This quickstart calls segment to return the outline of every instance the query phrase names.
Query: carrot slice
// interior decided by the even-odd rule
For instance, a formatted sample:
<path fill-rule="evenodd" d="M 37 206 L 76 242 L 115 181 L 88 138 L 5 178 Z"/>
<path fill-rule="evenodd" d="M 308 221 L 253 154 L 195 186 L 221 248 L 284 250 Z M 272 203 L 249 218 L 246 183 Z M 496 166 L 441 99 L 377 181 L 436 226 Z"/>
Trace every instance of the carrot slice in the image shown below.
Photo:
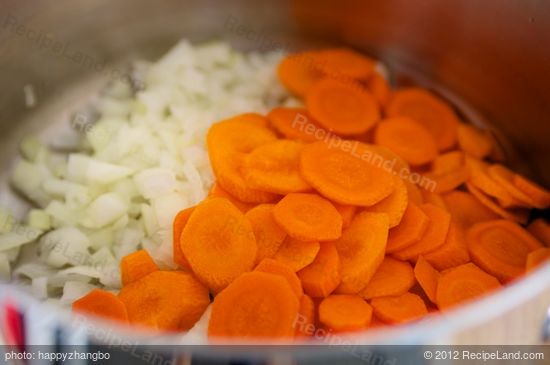
<path fill-rule="evenodd" d="M 387 215 L 379 213 L 362 212 L 355 217 L 350 227 L 344 231 L 341 238 L 334 243 L 340 257 L 341 277 L 341 282 L 336 291 L 341 294 L 355 294 L 362 290 L 369 282 L 383 261 L 386 245 L 389 226 L 389 221 Z"/>
<path fill-rule="evenodd" d="M 391 97 L 391 88 L 387 80 L 378 72 L 374 72 L 367 82 L 367 87 L 374 96 L 378 102 L 380 106 L 385 106 L 389 101 Z"/>
<path fill-rule="evenodd" d="M 372 299 L 371 304 L 374 310 L 374 315 L 385 323 L 396 324 L 405 323 L 419 319 L 429 313 L 424 302 L 419 296 L 411 293 L 406 293 L 398 296 L 393 296 L 381 297 Z"/>
<path fill-rule="evenodd" d="M 332 78 L 340 79 L 344 81 L 350 82 L 354 80 L 366 80 L 370 78 L 374 71 L 375 64 L 374 60 L 362 54 L 347 48 L 333 48 L 331 49 L 325 49 L 315 53 L 314 55 L 315 61 L 314 65 L 325 75 Z"/>
<path fill-rule="evenodd" d="M 148 252 L 142 249 L 132 253 L 122 258 L 120 264 L 120 268 L 122 284 L 126 285 L 139 279 L 149 274 L 154 271 L 158 271 L 158 266 L 157 266 Z"/>
<path fill-rule="evenodd" d="M 407 208 L 408 202 L 408 191 L 406 186 L 402 179 L 395 174 L 393 178 L 395 189 L 389 196 L 372 206 L 365 208 L 365 211 L 382 213 L 386 213 L 389 218 L 389 227 L 391 228 L 399 225 Z"/>
<path fill-rule="evenodd" d="M 436 303 L 436 292 L 439 278 L 441 274 L 422 256 L 420 256 L 417 261 L 414 270 L 414 274 L 416 279 L 420 285 L 431 302 Z"/>
<path fill-rule="evenodd" d="M 341 148 L 332 147 L 328 144 L 320 141 L 306 146 L 303 150 L 301 157 L 300 171 L 307 182 L 324 196 L 340 204 L 367 206 L 373 205 L 385 198 L 393 191 L 394 183 L 392 173 L 384 170 L 377 162 L 376 154 L 365 145 L 358 142 L 342 141 Z M 386 161 L 380 156 L 381 163 Z M 347 150 L 344 146 L 350 146 L 350 150 Z"/>
<path fill-rule="evenodd" d="M 451 214 L 453 222 L 465 229 L 476 223 L 482 222 L 484 221 L 497 219 L 499 216 L 476 199 L 471 193 L 460 191 L 452 191 L 445 194 L 442 197 L 448 210 Z"/>
<path fill-rule="evenodd" d="M 299 172 L 299 158 L 304 145 L 299 142 L 291 140 L 278 140 L 258 147 L 245 157 L 241 170 L 247 184 L 252 188 L 277 194 L 285 194 L 299 192 L 305 192 L 311 190 L 310 186 L 301 176 Z"/>
<path fill-rule="evenodd" d="M 363 299 L 356 295 L 331 295 L 323 300 L 320 304 L 319 309 L 319 318 L 321 323 L 331 329 L 339 332 L 359 330 L 365 328 L 371 323 L 373 308 Z"/>
<path fill-rule="evenodd" d="M 309 114 L 305 108 L 292 108 L 278 107 L 273 109 L 268 113 L 267 117 L 272 126 L 275 130 L 286 138 L 296 140 L 307 142 L 312 142 L 323 139 L 328 132 L 319 125 Z"/>
<path fill-rule="evenodd" d="M 376 100 L 369 91 L 358 86 L 333 79 L 328 78 L 317 82 L 308 90 L 306 97 L 306 105 L 308 110 L 312 116 L 320 125 L 328 130 L 340 135 L 346 136 L 362 134 L 373 128 L 380 118 L 380 112 L 378 104 Z"/>
<path fill-rule="evenodd" d="M 333 202 L 334 207 L 335 207 L 342 217 L 342 228 L 344 229 L 348 227 L 351 223 L 354 217 L 357 212 L 357 207 L 352 205 L 347 205 L 336 203 Z"/>
<path fill-rule="evenodd" d="M 299 302 L 300 306 L 299 309 L 298 316 L 294 324 L 295 328 L 295 337 L 308 337 L 312 336 L 315 332 L 316 310 L 315 305 L 312 299 L 307 295 L 302 295 Z"/>
<path fill-rule="evenodd" d="M 448 210 L 446 204 L 441 195 L 428 190 L 421 189 L 421 193 L 423 200 L 424 203 L 429 203 L 434 205 L 444 210 Z"/>
<path fill-rule="evenodd" d="M 430 222 L 429 217 L 415 203 L 409 202 L 402 219 L 399 225 L 393 228 L 389 232 L 386 250 L 387 253 L 393 253 L 409 247 L 420 240 L 424 235 Z"/>
<path fill-rule="evenodd" d="M 327 200 L 315 194 L 293 193 L 287 195 L 274 206 L 273 214 L 276 221 L 287 233 L 292 238 L 303 241 L 333 240 L 339 238 L 342 233 L 342 217 L 333 205 Z"/>
<path fill-rule="evenodd" d="M 432 204 L 428 203 L 422 205 L 421 208 L 430 220 L 428 227 L 422 238 L 419 241 L 404 249 L 393 253 L 393 256 L 401 260 L 416 260 L 418 256 L 423 255 L 435 250 L 444 244 L 449 230 L 451 218 L 450 214 L 446 211 Z"/>
<path fill-rule="evenodd" d="M 302 283 L 305 293 L 314 298 L 326 297 L 333 292 L 340 283 L 340 261 L 338 252 L 332 242 L 325 242 L 320 244 L 320 248 L 318 253 L 313 262 L 298 272 L 298 276 Z"/>
<path fill-rule="evenodd" d="M 281 228 L 275 220 L 273 213 L 274 205 L 272 204 L 260 204 L 248 211 L 245 216 L 249 221 L 252 227 L 257 246 L 257 252 L 256 263 L 258 263 L 264 259 L 273 257 L 279 249 L 287 236 L 285 231 Z"/>
<path fill-rule="evenodd" d="M 531 198 L 535 205 L 534 206 L 539 209 L 546 209 L 550 207 L 550 192 L 541 186 L 530 180 L 518 174 L 515 174 L 513 180 L 514 185 L 523 192 Z"/>
<path fill-rule="evenodd" d="M 230 194 L 221 187 L 218 183 L 214 182 L 208 194 L 208 198 L 215 198 L 213 197 L 225 198 L 229 200 L 240 210 L 245 213 L 251 209 L 255 206 L 255 204 L 247 203 L 239 200 Z"/>
<path fill-rule="evenodd" d="M 311 264 L 314 260 L 320 249 L 320 244 L 316 241 L 302 241 L 287 237 L 273 258 L 289 266 L 296 272 Z"/>
<path fill-rule="evenodd" d="M 548 247 L 550 247 L 550 224 L 542 218 L 537 218 L 530 223 L 527 227 L 527 229 L 531 234 Z"/>
<path fill-rule="evenodd" d="M 448 234 L 444 244 L 435 250 L 425 254 L 423 258 L 438 270 L 444 270 L 470 262 L 470 257 L 467 245 L 465 239 L 465 233 L 463 228 L 455 223 L 451 221 Z"/>
<path fill-rule="evenodd" d="M 475 126 L 461 123 L 458 126 L 457 136 L 458 140 L 458 144 L 461 150 L 476 158 L 483 159 L 491 154 L 493 147 L 492 139 L 487 134 L 487 132 L 481 130 Z"/>
<path fill-rule="evenodd" d="M 181 249 L 181 235 L 195 207 L 190 207 L 179 212 L 174 219 L 173 226 L 173 258 L 174 262 L 182 268 L 190 270 L 190 266 Z"/>
<path fill-rule="evenodd" d="M 101 317 L 115 321 L 128 322 L 128 314 L 124 304 L 117 296 L 110 292 L 99 289 L 94 289 L 84 296 L 73 302 L 72 309 L 75 312 Z"/>
<path fill-rule="evenodd" d="M 550 248 L 544 247 L 545 248 L 540 248 L 529 253 L 527 257 L 526 264 L 526 271 L 531 271 L 537 268 L 544 263 L 550 260 Z"/>
<path fill-rule="evenodd" d="M 527 255 L 531 252 L 541 247 L 543 245 L 518 224 L 507 220 L 496 220 L 479 223 L 473 226 L 467 231 L 467 242 L 471 257 L 473 262 L 488 273 L 496 277 L 502 282 L 509 282 L 523 273 L 525 269 Z"/>
<path fill-rule="evenodd" d="M 524 224 L 527 222 L 529 214 L 529 210 L 520 208 L 518 209 L 505 209 L 500 206 L 493 200 L 472 184 L 467 181 L 466 186 L 469 192 L 481 203 L 488 208 L 501 217 L 520 223 Z"/>
<path fill-rule="evenodd" d="M 475 162 L 474 164 L 471 158 L 468 162 L 470 174 L 468 181 L 479 190 L 488 195 L 496 199 L 502 207 L 507 208 L 521 207 L 525 206 L 525 203 L 515 197 L 510 193 L 499 183 L 488 174 L 488 166 Z"/>
<path fill-rule="evenodd" d="M 257 247 L 252 226 L 241 211 L 236 208 L 229 200 L 222 198 L 212 198 L 204 201 L 195 208 L 181 236 L 181 248 L 197 278 L 215 292 L 218 292 L 224 288 L 242 273 L 252 270 L 257 254 Z"/>
<path fill-rule="evenodd" d="M 439 194 L 451 191 L 466 182 L 469 176 L 469 169 L 464 162 L 464 154 L 459 151 L 453 151 L 441 155 L 436 158 L 432 165 L 432 169 L 424 176 L 435 182 L 434 186 L 433 193 Z"/>
<path fill-rule="evenodd" d="M 424 203 L 423 197 L 421 192 L 417 185 L 407 180 L 403 180 L 407 189 L 409 202 L 410 201 L 418 205 Z"/>
<path fill-rule="evenodd" d="M 488 167 L 487 170 L 488 175 L 514 198 L 516 200 L 520 202 L 516 205 L 522 205 L 526 207 L 533 207 L 537 204 L 530 197 L 515 186 L 513 182 L 514 177 L 515 173 L 506 167 L 499 164 L 495 164 Z"/>
<path fill-rule="evenodd" d="M 403 117 L 396 117 L 383 120 L 377 127 L 375 132 L 374 139 L 375 143 L 386 147 L 397 153 L 411 165 L 423 165 L 434 160 L 438 153 L 438 148 L 434 139 L 430 133 L 424 126 L 409 118 Z"/>
<path fill-rule="evenodd" d="M 408 262 L 400 261 L 390 257 L 386 257 L 372 278 L 364 289 L 358 294 L 365 299 L 370 299 L 378 297 L 393 296 L 401 295 L 409 291 L 415 283 L 415 279 L 413 269 Z"/>
<path fill-rule="evenodd" d="M 386 113 L 388 117 L 408 117 L 422 124 L 432 135 L 435 139 L 436 143 L 440 150 L 447 150 L 451 148 L 456 144 L 459 121 L 456 115 L 450 106 L 445 102 L 426 90 L 418 88 L 409 88 L 400 90 L 394 92 L 387 108 Z"/>
<path fill-rule="evenodd" d="M 278 77 L 281 83 L 292 93 L 300 97 L 303 97 L 313 84 L 323 77 L 322 73 L 317 68 L 315 65 L 316 61 L 316 52 L 311 51 L 288 55 L 279 65 L 277 71 Z"/>
<path fill-rule="evenodd" d="M 442 154 L 438 156 L 433 160 L 431 168 L 431 172 L 438 175 L 442 175 L 450 172 L 455 171 L 464 166 L 466 161 L 465 154 L 461 151 L 450 151 Z"/>
<path fill-rule="evenodd" d="M 136 324 L 168 331 L 184 331 L 190 329 L 200 318 L 210 303 L 208 289 L 196 280 L 191 274 L 174 271 L 154 271 L 148 275 L 123 287 L 119 294 L 119 298 L 126 306 L 130 323 Z"/>
<path fill-rule="evenodd" d="M 289 284 L 291 288 L 298 298 L 302 297 L 303 293 L 302 286 L 300 280 L 293 269 L 281 262 L 273 259 L 265 259 L 260 262 L 260 264 L 253 270 L 272 274 L 279 275 L 286 279 Z"/>
<path fill-rule="evenodd" d="M 449 308 L 457 304 L 477 298 L 488 293 L 501 286 L 498 280 L 494 277 L 488 274 L 472 263 L 469 263 L 444 271 L 441 275 L 438 282 L 436 296 L 436 302 L 440 311 Z"/>
<path fill-rule="evenodd" d="M 224 290 L 215 297 L 212 307 L 212 312 L 208 328 L 208 337 L 213 338 L 229 338 L 233 337 L 244 338 L 289 338 L 294 336 L 294 325 L 299 309 L 299 301 L 286 280 L 280 276 L 259 272 L 250 272 L 242 275 L 233 282 Z"/>

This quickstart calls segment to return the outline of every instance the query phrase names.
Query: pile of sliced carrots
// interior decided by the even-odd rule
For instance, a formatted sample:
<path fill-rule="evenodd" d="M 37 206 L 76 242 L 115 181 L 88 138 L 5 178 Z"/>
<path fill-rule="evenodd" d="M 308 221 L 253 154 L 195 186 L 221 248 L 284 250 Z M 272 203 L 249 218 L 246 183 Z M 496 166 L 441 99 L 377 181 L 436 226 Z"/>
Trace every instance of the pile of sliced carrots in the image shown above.
<path fill-rule="evenodd" d="M 414 321 L 487 294 L 508 283 L 550 258 L 550 224 L 541 218 L 531 218 L 550 206 L 550 192 L 502 165 L 491 133 L 462 122 L 448 103 L 422 88 L 391 89 L 372 59 L 349 49 L 330 49 L 291 55 L 281 62 L 277 75 L 288 90 L 304 100 L 306 108 L 275 108 L 266 116 L 248 113 L 219 122 L 208 131 L 207 146 L 216 181 L 207 198 L 197 206 L 180 211 L 174 222 L 174 259 L 180 271 L 160 271 L 146 251 L 135 252 L 121 261 L 123 288 L 117 296 L 97 289 L 74 303 L 73 309 L 166 331 L 185 331 L 193 326 L 213 300 L 208 329 L 209 337 L 270 338 L 306 338 L 322 328 L 338 332 L 357 331 L 379 326 Z M 433 182 L 428 190 L 407 179 L 415 173 Z"/>

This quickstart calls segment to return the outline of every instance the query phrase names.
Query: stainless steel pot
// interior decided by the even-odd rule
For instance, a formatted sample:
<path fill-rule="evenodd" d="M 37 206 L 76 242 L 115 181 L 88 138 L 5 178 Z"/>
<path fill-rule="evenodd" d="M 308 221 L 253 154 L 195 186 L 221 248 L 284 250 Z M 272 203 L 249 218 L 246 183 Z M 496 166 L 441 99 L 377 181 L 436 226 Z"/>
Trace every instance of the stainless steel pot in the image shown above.
<path fill-rule="evenodd" d="M 0 204 L 11 204 L 22 212 L 28 207 L 11 193 L 5 181 L 20 138 L 29 133 L 50 134 L 107 82 L 115 77 L 121 77 L 124 63 L 133 57 L 154 59 L 182 37 L 198 42 L 216 38 L 226 40 L 243 49 L 270 50 L 283 47 L 289 51 L 325 43 L 347 44 L 372 54 L 387 63 L 400 83 L 417 82 L 434 88 L 452 101 L 468 120 L 498 130 L 499 140 L 510 163 L 550 187 L 549 139 L 550 135 L 550 5 L 536 0 L 513 1 L 509 0 L 466 0 L 454 2 L 440 0 L 330 1 L 285 0 L 281 1 L 147 0 L 90 0 L 24 2 L 15 0 L 0 0 L 0 153 L 1 189 Z M 544 321 L 550 302 L 550 264 L 535 273 L 496 294 L 429 322 L 357 334 L 357 340 L 363 343 L 538 343 L 541 339 Z M 0 299 L 12 301 L 33 315 L 56 312 L 19 293 L 12 285 L 1 285 Z M 31 331 L 59 328 L 75 334 L 66 313 L 55 314 L 55 326 L 46 325 L 41 329 L 28 322 Z M 139 338 L 142 342 L 153 343 L 177 343 L 176 337 Z M 124 329 L 110 328 L 125 338 L 136 337 Z M 105 340 L 91 333 L 93 340 L 101 343 Z M 83 55 L 79 58 L 74 57 L 74 51 Z"/>

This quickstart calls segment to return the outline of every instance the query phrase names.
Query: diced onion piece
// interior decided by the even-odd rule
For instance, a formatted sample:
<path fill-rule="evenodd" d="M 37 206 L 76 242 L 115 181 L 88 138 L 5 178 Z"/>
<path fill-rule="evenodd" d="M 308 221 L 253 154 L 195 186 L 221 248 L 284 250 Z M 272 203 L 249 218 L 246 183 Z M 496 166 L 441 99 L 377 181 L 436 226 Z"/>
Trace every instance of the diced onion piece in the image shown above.
<path fill-rule="evenodd" d="M 174 218 L 178 212 L 185 208 L 187 208 L 189 204 L 186 198 L 183 194 L 177 193 L 171 193 L 156 197 L 152 202 L 152 206 L 156 216 L 160 228 L 170 227 L 172 225 Z"/>
<path fill-rule="evenodd" d="M 92 260 L 88 251 L 90 244 L 88 237 L 75 227 L 64 227 L 50 232 L 42 237 L 41 242 L 41 248 L 46 256 L 46 262 L 51 266 L 59 268 L 64 266 L 69 263 L 76 266 L 84 264 Z"/>
<path fill-rule="evenodd" d="M 60 299 L 61 303 L 65 305 L 70 305 L 76 300 L 82 297 L 87 294 L 94 289 L 94 285 L 88 283 L 84 283 L 79 281 L 67 281 L 63 287 L 63 293 Z"/>
<path fill-rule="evenodd" d="M 48 231 L 51 227 L 51 222 L 50 215 L 46 211 L 38 209 L 32 209 L 29 213 L 27 217 L 28 223 L 29 226 L 43 231 Z"/>
<path fill-rule="evenodd" d="M 162 168 L 150 168 L 142 171 L 134 176 L 134 180 L 138 190 L 147 200 L 162 195 L 173 192 L 176 186 L 176 177 L 174 172 L 168 169 Z"/>
<path fill-rule="evenodd" d="M 0 280 L 7 281 L 11 280 L 11 268 L 10 261 L 7 254 L 3 252 L 0 252 Z"/>
<path fill-rule="evenodd" d="M 128 208 L 123 199 L 117 193 L 105 193 L 100 196 L 90 204 L 86 211 L 87 216 L 98 229 L 114 222 L 125 214 Z"/>

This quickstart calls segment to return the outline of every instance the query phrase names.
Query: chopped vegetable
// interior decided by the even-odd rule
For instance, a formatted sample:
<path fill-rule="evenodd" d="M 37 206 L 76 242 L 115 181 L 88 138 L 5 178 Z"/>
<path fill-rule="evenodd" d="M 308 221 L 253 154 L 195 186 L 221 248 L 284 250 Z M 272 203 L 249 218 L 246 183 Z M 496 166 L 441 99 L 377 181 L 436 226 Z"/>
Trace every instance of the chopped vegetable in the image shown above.
<path fill-rule="evenodd" d="M 415 277 L 413 269 L 409 263 L 404 261 L 400 261 L 390 257 L 386 257 L 372 278 L 364 289 L 358 294 L 363 298 L 368 300 L 379 297 L 396 296 L 404 294 L 410 290 L 415 283 Z"/>
<path fill-rule="evenodd" d="M 112 293 L 101 289 L 94 289 L 83 297 L 75 301 L 72 305 L 73 311 L 106 318 L 107 319 L 124 322 L 128 322 L 128 314 L 124 303 Z"/>
<path fill-rule="evenodd" d="M 320 304 L 319 309 L 319 319 L 321 323 L 331 329 L 339 332 L 359 330 L 365 328 L 371 323 L 373 308 L 363 299 L 356 295 L 332 295 L 322 300 Z"/>
<path fill-rule="evenodd" d="M 153 272 L 159 269 L 147 251 L 143 250 L 140 250 L 126 256 L 121 260 L 120 264 L 120 268 L 122 284 L 127 285 L 144 277 Z"/>
<path fill-rule="evenodd" d="M 336 289 L 340 283 L 340 262 L 338 252 L 332 242 L 324 242 L 320 244 L 320 248 L 313 262 L 298 272 L 298 276 L 301 281 L 303 287 L 306 294 L 315 298 L 326 297 Z"/>

